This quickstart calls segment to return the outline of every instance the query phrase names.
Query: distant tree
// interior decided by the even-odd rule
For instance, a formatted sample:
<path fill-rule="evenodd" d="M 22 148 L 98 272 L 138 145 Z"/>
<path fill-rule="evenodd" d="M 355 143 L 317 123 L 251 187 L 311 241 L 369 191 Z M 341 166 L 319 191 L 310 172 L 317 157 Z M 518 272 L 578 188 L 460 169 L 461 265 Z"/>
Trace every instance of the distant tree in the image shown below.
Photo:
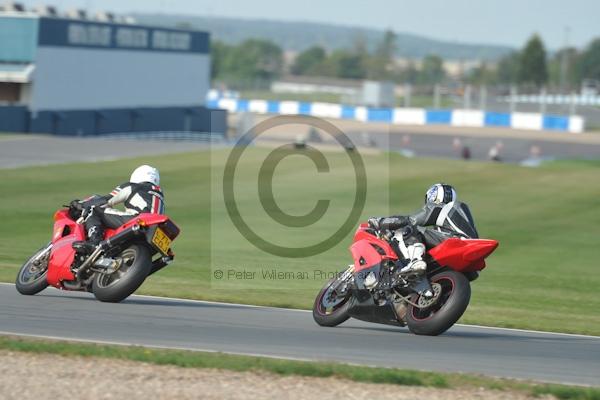
<path fill-rule="evenodd" d="M 382 40 L 378 45 L 374 53 L 368 60 L 367 73 L 368 78 L 380 80 L 385 79 L 392 79 L 392 71 L 391 71 L 396 52 L 396 46 L 397 36 L 392 30 L 388 29 L 384 33 Z"/>
<path fill-rule="evenodd" d="M 368 41 L 366 35 L 363 31 L 359 30 L 355 32 L 353 40 L 352 52 L 357 55 L 361 57 L 365 58 L 369 57 L 369 52 L 367 43 Z"/>
<path fill-rule="evenodd" d="M 293 65 L 291 66 L 291 70 L 292 74 L 299 75 L 313 75 L 319 70 L 319 66 L 323 63 L 327 56 L 326 52 L 322 47 L 318 46 L 314 46 L 307 49 L 299 54 L 294 61 Z"/>
<path fill-rule="evenodd" d="M 418 83 L 423 84 L 436 84 L 440 83 L 444 80 L 445 76 L 445 72 L 443 68 L 443 60 L 439 56 L 435 55 L 427 55 L 423 60 L 422 66 L 417 79 Z"/>
<path fill-rule="evenodd" d="M 534 84 L 539 87 L 547 83 L 548 79 L 548 72 L 546 60 L 546 51 L 543 43 L 539 35 L 534 34 L 528 41 L 521 53 L 520 58 L 518 74 L 518 82 L 524 84 Z"/>
<path fill-rule="evenodd" d="M 581 79 L 593 79 L 600 80 L 600 38 L 599 38 L 592 41 L 586 48 L 582 54 L 580 59 L 578 68 Z"/>
<path fill-rule="evenodd" d="M 387 62 L 391 62 L 394 58 L 397 50 L 397 36 L 392 29 L 385 30 L 383 38 L 376 51 L 376 55 L 380 56 L 386 59 Z"/>
<path fill-rule="evenodd" d="M 467 75 L 466 80 L 470 83 L 478 85 L 488 85 L 494 83 L 496 77 L 493 71 L 488 67 L 485 61 L 478 66 L 472 69 Z"/>
<path fill-rule="evenodd" d="M 403 83 L 416 84 L 418 80 L 419 76 L 419 71 L 415 65 L 413 61 L 409 61 L 407 65 L 399 71 L 396 75 L 395 81 L 399 83 Z"/>
<path fill-rule="evenodd" d="M 499 83 L 504 84 L 514 84 L 518 82 L 519 67 L 520 59 L 519 53 L 514 52 L 505 56 L 499 60 L 496 70 L 496 76 L 495 80 Z"/>
<path fill-rule="evenodd" d="M 249 39 L 227 51 L 225 58 L 219 67 L 217 76 L 226 81 L 235 82 L 241 85 L 251 85 L 255 86 L 262 83 L 267 83 L 278 76 L 281 72 L 283 63 L 283 53 L 280 47 L 270 41 L 255 39 Z"/>
<path fill-rule="evenodd" d="M 353 48 L 349 50 L 347 49 L 340 49 L 333 51 L 319 67 L 316 72 L 321 75 L 347 79 L 365 79 L 367 75 L 367 68 L 370 56 L 367 50 L 365 37 L 359 31 L 354 40 Z"/>
<path fill-rule="evenodd" d="M 558 87 L 559 87 L 563 84 L 567 87 L 563 89 L 578 87 L 581 78 L 578 66 L 580 60 L 580 54 L 576 48 L 571 47 L 569 48 L 564 48 L 555 53 L 548 63 L 549 82 Z"/>
<path fill-rule="evenodd" d="M 365 56 L 355 51 L 341 50 L 337 50 L 332 53 L 328 62 L 331 65 L 329 70 L 333 72 L 333 76 L 340 78 L 351 79 L 362 79 L 366 78 Z"/>
<path fill-rule="evenodd" d="M 211 44 L 211 78 L 213 79 L 218 78 L 219 74 L 223 74 L 223 68 L 229 53 L 233 47 L 219 41 L 213 41 Z"/>

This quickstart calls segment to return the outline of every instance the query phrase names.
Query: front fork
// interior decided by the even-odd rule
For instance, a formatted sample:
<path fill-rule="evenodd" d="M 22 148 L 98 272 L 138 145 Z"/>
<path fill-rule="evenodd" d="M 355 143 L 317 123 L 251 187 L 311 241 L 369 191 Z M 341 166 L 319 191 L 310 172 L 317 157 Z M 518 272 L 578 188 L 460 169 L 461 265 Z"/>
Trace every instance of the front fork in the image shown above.
<path fill-rule="evenodd" d="M 40 251 L 31 262 L 35 267 L 39 266 L 41 261 L 49 255 L 49 253 L 53 246 L 53 243 L 50 242 L 41 252 Z"/>

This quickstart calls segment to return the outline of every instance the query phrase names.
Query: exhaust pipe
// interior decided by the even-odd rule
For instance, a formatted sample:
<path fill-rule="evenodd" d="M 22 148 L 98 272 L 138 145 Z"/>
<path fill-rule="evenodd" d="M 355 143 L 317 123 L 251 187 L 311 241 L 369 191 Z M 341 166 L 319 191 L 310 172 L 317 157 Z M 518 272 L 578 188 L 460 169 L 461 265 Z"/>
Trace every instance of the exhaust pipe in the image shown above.
<path fill-rule="evenodd" d="M 138 235 L 140 231 L 141 227 L 138 223 L 130 228 L 125 230 L 106 240 L 100 243 L 100 244 L 96 249 L 85 261 L 77 271 L 76 273 L 76 277 L 78 281 L 82 281 L 83 272 L 87 271 L 91 265 L 95 262 L 106 249 L 123 244 Z"/>
<path fill-rule="evenodd" d="M 128 241 L 136 236 L 140 233 L 141 226 L 138 223 L 130 228 L 121 232 L 114 236 L 106 240 L 99 245 L 105 249 L 118 246 Z"/>
<path fill-rule="evenodd" d="M 85 290 L 82 283 L 80 282 L 75 282 L 63 281 L 62 283 L 65 288 L 72 291 L 78 291 Z"/>

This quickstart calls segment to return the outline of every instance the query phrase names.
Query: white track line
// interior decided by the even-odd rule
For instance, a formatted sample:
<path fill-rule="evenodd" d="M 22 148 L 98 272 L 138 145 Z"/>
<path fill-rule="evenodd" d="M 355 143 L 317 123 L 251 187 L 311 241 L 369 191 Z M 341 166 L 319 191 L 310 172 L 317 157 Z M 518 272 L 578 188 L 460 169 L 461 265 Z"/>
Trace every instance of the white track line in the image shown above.
<path fill-rule="evenodd" d="M 166 350 L 173 350 L 190 351 L 212 353 L 218 353 L 234 355 L 269 358 L 285 360 L 290 360 L 310 362 L 326 362 L 330 360 L 321 360 L 315 359 L 272 355 L 259 353 L 245 352 L 235 352 L 210 349 L 176 346 L 170 346 L 146 344 L 131 342 L 114 341 L 76 338 L 36 334 L 24 334 L 16 332 L 4 331 L 0 331 L 0 336 L 12 336 L 47 339 L 58 341 L 62 341 L 92 344 L 97 344 L 121 346 L 132 347 L 139 347 Z M 370 366 L 364 364 L 350 364 L 353 365 L 361 365 Z M 339 362 L 331 359 L 331 362 Z"/>
<path fill-rule="evenodd" d="M 92 344 L 109 345 L 129 347 L 138 347 L 165 350 L 174 350 L 224 354 L 241 356 L 267 358 L 281 360 L 288 360 L 304 362 L 332 363 L 352 366 L 391 369 L 396 369 L 399 367 L 382 367 L 377 365 L 357 363 L 332 359 L 305 358 L 293 356 L 280 356 L 271 354 L 247 352 L 239 352 L 202 348 L 145 344 L 129 342 L 102 340 L 75 338 L 47 335 L 37 334 L 24 334 L 6 331 L 0 331 L 0 336 L 10 336 L 34 338 L 45 339 L 56 341 Z M 486 375 L 492 377 L 503 378 L 502 376 Z M 417 369 L 418 371 L 429 372 L 429 370 Z M 504 377 L 504 379 L 518 379 L 516 378 L 508 378 Z M 467 374 L 469 372 L 458 372 Z M 231 303 L 222 303 L 226 305 Z"/>
<path fill-rule="evenodd" d="M 166 300 L 166 301 L 181 302 L 234 306 L 244 308 L 269 309 L 281 311 L 304 312 L 304 313 L 311 312 L 311 310 L 286 308 L 270 306 L 253 305 L 249 304 L 232 303 L 212 301 L 188 299 L 146 295 L 132 295 L 131 297 Z M 497 330 L 513 332 L 519 332 L 535 334 L 566 336 L 583 338 L 600 339 L 600 336 L 577 334 L 532 330 L 513 328 L 476 325 L 462 324 L 455 324 L 455 326 L 488 330 Z M 11 286 L 15 286 L 12 283 L 0 282 L 0 285 Z"/>
<path fill-rule="evenodd" d="M 87 339 L 61 337 L 48 335 L 26 334 L 4 331 L 0 331 L 0 336 L 12 336 L 43 339 L 55 341 L 66 342 L 129 347 L 136 347 L 163 350 L 171 350 L 201 352 L 213 354 L 224 354 L 236 356 L 256 357 L 280 360 L 285 360 L 303 362 L 330 363 L 359 367 L 365 367 L 383 369 L 403 369 L 398 367 L 386 367 L 370 364 L 363 364 L 330 359 L 305 358 L 290 356 L 280 356 L 269 354 L 246 352 L 237 352 L 209 349 L 143 344 L 128 342 Z M 569 385 L 583 387 L 593 387 L 593 385 L 579 383 L 565 382 L 560 382 L 552 380 L 536 379 L 524 379 L 512 377 L 496 375 L 484 374 L 484 376 L 491 378 L 504 379 L 517 381 Z M 435 371 L 423 369 L 414 369 L 412 370 L 423 372 L 455 373 L 467 375 L 481 375 L 480 373 L 461 371 L 452 372 L 446 371 Z M 230 303 L 217 303 L 220 304 L 232 304 Z"/>

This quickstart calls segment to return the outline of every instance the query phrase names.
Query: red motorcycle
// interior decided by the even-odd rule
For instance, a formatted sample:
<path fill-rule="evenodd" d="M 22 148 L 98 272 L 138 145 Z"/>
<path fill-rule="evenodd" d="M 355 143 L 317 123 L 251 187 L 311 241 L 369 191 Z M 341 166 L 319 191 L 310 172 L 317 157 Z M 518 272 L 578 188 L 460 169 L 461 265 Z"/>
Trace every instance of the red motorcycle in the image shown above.
<path fill-rule="evenodd" d="M 170 244 L 179 235 L 180 229 L 165 215 L 142 213 L 116 229 L 106 229 L 105 239 L 91 255 L 83 255 L 76 252 L 72 246 L 73 242 L 86 240 L 86 235 L 80 210 L 75 210 L 71 207 L 58 210 L 54 215 L 54 225 L 52 241 L 34 254 L 21 268 L 16 278 L 16 288 L 23 295 L 35 295 L 50 285 L 63 290 L 93 292 L 97 299 L 104 302 L 121 302 L 137 290 L 147 277 L 167 266 L 175 258 Z"/>
<path fill-rule="evenodd" d="M 419 274 L 407 274 L 400 271 L 409 263 L 402 255 L 393 232 L 379 232 L 362 223 L 354 235 L 354 242 L 350 248 L 355 264 L 331 279 L 317 295 L 313 308 L 313 316 L 318 325 L 331 327 L 339 325 L 351 317 L 369 322 L 408 327 L 411 332 L 420 335 L 440 335 L 454 325 L 466 310 L 470 300 L 470 281 L 475 280 L 486 265 L 485 260 L 500 244 L 494 240 L 453 237 L 449 231 L 447 238 L 434 247 L 430 247 L 423 257 L 427 264 L 427 272 Z M 413 227 L 422 233 L 426 229 Z"/>

